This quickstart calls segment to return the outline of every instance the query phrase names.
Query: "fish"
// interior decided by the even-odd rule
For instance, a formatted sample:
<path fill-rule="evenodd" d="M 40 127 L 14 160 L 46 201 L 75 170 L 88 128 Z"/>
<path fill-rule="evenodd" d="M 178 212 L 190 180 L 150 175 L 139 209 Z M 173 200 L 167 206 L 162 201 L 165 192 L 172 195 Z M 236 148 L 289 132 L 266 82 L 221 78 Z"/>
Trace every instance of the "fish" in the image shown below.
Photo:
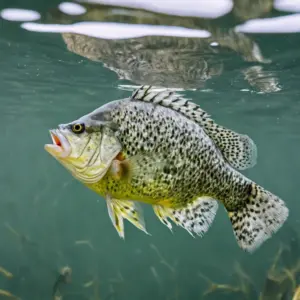
<path fill-rule="evenodd" d="M 59 275 L 55 281 L 54 286 L 53 284 L 52 295 L 53 299 L 56 300 L 63 299 L 63 298 L 60 292 L 60 286 L 63 284 L 67 284 L 71 282 L 72 280 L 72 269 L 68 266 L 64 266 L 66 267 L 61 268 L 59 274 Z"/>
<path fill-rule="evenodd" d="M 283 226 L 289 214 L 289 210 L 284 201 L 241 173 L 243 170 L 254 167 L 257 162 L 257 146 L 248 135 L 237 133 L 216 123 L 207 112 L 191 100 L 176 92 L 168 89 L 159 90 L 147 85 L 138 88 L 129 97 L 109 102 L 71 122 L 57 125 L 57 129 L 50 129 L 53 144 L 46 144 L 45 149 L 79 181 L 105 199 L 109 216 L 120 237 L 125 239 L 124 219 L 130 222 L 145 233 L 150 235 L 146 228 L 141 203 L 151 205 L 155 214 L 162 223 L 172 231 L 174 224 L 181 227 L 194 237 L 203 236 L 212 225 L 220 203 L 224 206 L 230 220 L 238 246 L 244 251 L 252 253 Z"/>

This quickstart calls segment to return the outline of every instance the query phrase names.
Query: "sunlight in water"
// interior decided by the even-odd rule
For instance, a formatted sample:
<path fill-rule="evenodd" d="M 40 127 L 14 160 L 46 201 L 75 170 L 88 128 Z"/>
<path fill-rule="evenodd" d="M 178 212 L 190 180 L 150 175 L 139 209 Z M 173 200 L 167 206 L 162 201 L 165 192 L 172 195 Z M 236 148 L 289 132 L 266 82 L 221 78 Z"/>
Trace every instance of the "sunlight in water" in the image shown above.
<path fill-rule="evenodd" d="M 52 32 L 84 34 L 89 36 L 110 39 L 117 39 L 132 38 L 146 36 L 166 36 L 209 38 L 210 34 L 208 31 L 204 30 L 190 29 L 182 27 L 172 26 L 151 25 L 137 24 L 131 24 L 96 22 L 83 22 L 70 25 L 56 25 L 48 24 L 26 23 L 21 25 L 25 30 L 40 32 Z"/>
<path fill-rule="evenodd" d="M 123 6 L 135 8 L 140 8 L 156 12 L 164 13 L 172 15 L 189 16 L 193 16 L 209 18 L 217 18 L 231 11 L 233 4 L 232 0 L 197 0 L 195 3 L 195 0 L 173 1 L 167 0 L 163 1 L 159 0 L 142 0 L 138 1 L 132 0 L 85 0 L 78 2 L 89 3 L 96 3 L 110 5 Z"/>
<path fill-rule="evenodd" d="M 255 33 L 291 33 L 300 32 L 300 14 L 295 14 L 291 15 L 283 16 L 271 18 L 257 19 L 250 20 L 243 24 L 237 26 L 235 29 L 240 32 Z"/>
<path fill-rule="evenodd" d="M 40 15 L 38 12 L 31 10 L 20 9 L 12 8 L 6 8 L 8 9 L 3 9 L 0 13 L 0 15 L 3 19 L 11 21 L 24 21 L 22 22 L 29 21 L 34 21 L 40 19 Z"/>
<path fill-rule="evenodd" d="M 58 8 L 64 13 L 66 14 L 73 15 L 80 15 L 85 13 L 86 11 L 86 9 L 82 6 L 76 3 L 68 2 L 64 2 L 60 4 L 59 4 Z"/>
<path fill-rule="evenodd" d="M 275 0 L 274 4 L 274 8 L 278 10 L 289 12 L 300 12 L 300 0 Z"/>

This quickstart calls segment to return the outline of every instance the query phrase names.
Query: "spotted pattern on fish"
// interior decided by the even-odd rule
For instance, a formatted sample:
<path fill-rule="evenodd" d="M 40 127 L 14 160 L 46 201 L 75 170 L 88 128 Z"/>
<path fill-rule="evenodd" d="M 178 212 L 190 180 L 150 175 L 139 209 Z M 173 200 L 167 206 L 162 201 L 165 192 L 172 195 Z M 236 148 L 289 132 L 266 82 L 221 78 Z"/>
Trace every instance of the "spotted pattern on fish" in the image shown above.
<path fill-rule="evenodd" d="M 119 102 L 111 111 L 112 122 L 118 124 L 116 135 L 123 147 L 123 151 L 127 157 L 131 157 L 143 153 L 151 156 L 149 160 L 141 160 L 143 167 L 134 173 L 129 187 L 124 181 L 123 187 L 120 181 L 116 181 L 116 190 L 123 193 L 126 198 L 132 199 L 132 193 L 139 195 L 141 199 L 146 198 L 154 204 L 163 199 L 171 199 L 173 207 L 181 207 L 201 196 L 207 196 L 217 199 L 226 201 L 227 205 L 235 207 L 240 200 L 245 198 L 245 192 L 250 181 L 243 177 L 227 164 L 213 141 L 199 125 L 174 111 L 159 105 L 137 101 Z M 158 164 L 157 168 L 153 171 L 153 164 L 161 160 L 165 164 Z M 113 185 L 113 179 L 110 179 L 110 186 Z M 223 185 L 220 191 L 219 185 Z"/>
<path fill-rule="evenodd" d="M 246 135 L 239 134 L 225 128 L 215 123 L 210 117 L 208 113 L 202 110 L 200 106 L 192 102 L 173 91 L 167 91 L 163 90 L 158 92 L 154 90 L 149 86 L 143 86 L 132 94 L 132 99 L 158 104 L 172 109 L 178 112 L 202 126 L 207 134 L 211 137 L 224 156 L 233 167 L 240 170 L 246 169 L 255 166 L 257 159 L 257 148 L 254 142 Z"/>

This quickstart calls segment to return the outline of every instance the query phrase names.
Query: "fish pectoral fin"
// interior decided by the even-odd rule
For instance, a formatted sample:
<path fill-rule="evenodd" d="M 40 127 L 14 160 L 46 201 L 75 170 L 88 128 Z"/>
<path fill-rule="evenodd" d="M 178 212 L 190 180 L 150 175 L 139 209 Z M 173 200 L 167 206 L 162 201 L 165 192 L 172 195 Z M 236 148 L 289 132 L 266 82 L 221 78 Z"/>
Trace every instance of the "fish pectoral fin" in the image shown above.
<path fill-rule="evenodd" d="M 120 237 L 124 238 L 124 230 L 123 219 L 126 219 L 139 229 L 149 235 L 146 229 L 141 206 L 137 203 L 133 201 L 127 200 L 121 200 L 113 198 L 108 197 L 107 201 L 109 206 L 109 214 L 112 221 L 114 225 L 120 236 Z"/>
<path fill-rule="evenodd" d="M 201 197 L 182 208 L 176 209 L 162 206 L 158 205 L 153 206 L 154 211 L 157 216 L 161 222 L 165 225 L 171 230 L 172 226 L 168 219 L 172 220 L 176 225 L 180 226 L 186 230 L 194 237 L 194 233 L 199 236 L 203 236 L 207 231 L 211 225 L 213 221 L 217 211 L 218 207 L 218 201 L 208 197 Z"/>
<path fill-rule="evenodd" d="M 163 158 L 158 155 L 151 155 L 142 153 L 129 157 L 124 160 L 119 162 L 119 169 L 122 170 L 122 177 L 130 180 L 134 180 L 137 178 L 142 178 L 146 181 L 150 181 L 155 178 L 156 174 L 161 173 L 163 169 L 167 162 Z"/>

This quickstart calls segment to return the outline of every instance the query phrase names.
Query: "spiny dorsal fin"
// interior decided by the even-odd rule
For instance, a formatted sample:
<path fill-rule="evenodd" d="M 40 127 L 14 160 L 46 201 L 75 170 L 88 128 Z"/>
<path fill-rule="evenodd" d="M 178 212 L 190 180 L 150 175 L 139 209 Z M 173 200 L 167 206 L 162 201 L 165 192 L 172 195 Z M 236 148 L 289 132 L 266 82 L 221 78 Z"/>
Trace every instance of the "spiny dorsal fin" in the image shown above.
<path fill-rule="evenodd" d="M 225 159 L 235 168 L 241 170 L 252 167 L 256 164 L 257 156 L 257 149 L 255 144 L 249 136 L 245 135 L 239 134 L 215 123 L 210 117 L 208 113 L 201 109 L 199 105 L 190 101 L 182 96 L 173 91 L 167 89 L 161 90 L 156 89 L 151 86 L 142 86 L 133 93 L 131 97 L 132 100 L 136 100 L 153 103 L 159 105 L 169 108 L 180 113 L 189 119 L 200 125 L 215 143 L 216 145 L 222 153 Z"/>
<path fill-rule="evenodd" d="M 205 111 L 200 108 L 200 106 L 192 102 L 180 95 L 173 91 L 167 89 L 161 90 L 156 89 L 151 86 L 143 86 L 138 89 L 132 94 L 131 99 L 154 103 L 154 104 L 158 104 L 162 106 L 170 108 L 182 114 L 188 118 L 202 125 L 203 123 L 208 122 L 212 122 L 209 115 Z"/>

